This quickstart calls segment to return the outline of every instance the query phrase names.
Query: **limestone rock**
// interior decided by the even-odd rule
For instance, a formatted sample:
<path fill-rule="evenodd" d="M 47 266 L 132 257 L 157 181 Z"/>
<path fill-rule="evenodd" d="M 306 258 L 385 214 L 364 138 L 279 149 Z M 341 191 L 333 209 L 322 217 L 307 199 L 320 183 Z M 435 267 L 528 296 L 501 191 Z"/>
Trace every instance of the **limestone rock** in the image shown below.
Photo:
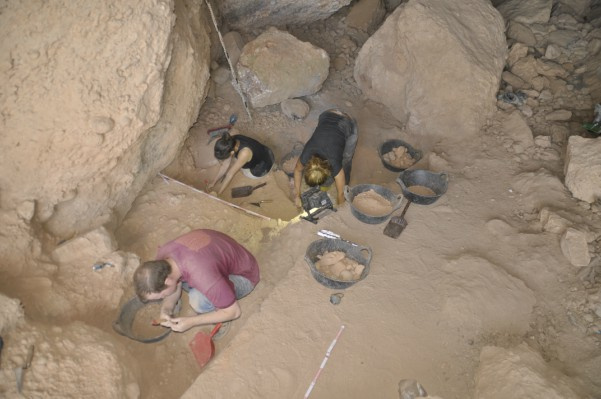
<path fill-rule="evenodd" d="M 508 0 L 501 4 L 498 8 L 499 11 L 507 21 L 512 20 L 525 24 L 530 24 L 539 23 L 544 24 L 548 22 L 550 17 L 553 1 L 551 0 L 532 0 L 527 2 L 520 0 Z"/>
<path fill-rule="evenodd" d="M 586 234 L 573 228 L 568 228 L 562 236 L 560 242 L 562 253 L 570 262 L 574 266 L 581 267 L 588 266 L 591 259 L 586 238 Z"/>
<path fill-rule="evenodd" d="M 528 48 L 529 47 L 524 44 L 520 43 L 516 43 L 512 45 L 507 58 L 507 63 L 510 67 L 514 65 L 518 60 L 528 55 Z"/>
<path fill-rule="evenodd" d="M 289 33 L 274 28 L 270 29 L 244 46 L 237 68 L 241 87 L 254 107 L 263 107 L 268 105 L 277 104 L 289 98 L 300 97 L 313 94 L 319 91 L 328 74 L 329 68 L 329 56 L 325 51 L 307 42 L 302 42 Z"/>
<path fill-rule="evenodd" d="M 474 398 L 498 399 L 519 398 L 575 399 L 582 398 L 570 386 L 575 383 L 568 377 L 552 367 L 543 359 L 541 355 L 525 344 L 521 344 L 516 347 L 509 349 L 498 347 L 488 346 L 483 348 L 480 354 L 480 364 L 476 374 L 476 380 Z"/>
<path fill-rule="evenodd" d="M 328 17 L 343 7 L 349 4 L 352 0 L 285 0 L 271 1 L 267 2 L 263 0 L 220 0 L 218 4 L 223 17 L 233 29 L 244 30 L 263 27 L 268 25 L 275 26 L 283 26 L 289 24 L 294 24 L 301 25 L 324 19 Z"/>
<path fill-rule="evenodd" d="M 0 293 L 0 335 L 6 333 L 13 328 L 18 324 L 24 321 L 24 312 L 20 302 L 18 299 L 8 297 Z"/>
<path fill-rule="evenodd" d="M 520 59 L 513 64 L 511 68 L 511 72 L 527 82 L 538 76 L 537 65 L 537 60 L 533 56 L 529 55 Z"/>
<path fill-rule="evenodd" d="M 543 208 L 540 213 L 539 217 L 544 231 L 559 234 L 565 232 L 567 228 L 571 225 L 570 221 L 562 217 L 548 208 Z"/>
<path fill-rule="evenodd" d="M 550 121 L 567 121 L 571 119 L 572 113 L 571 111 L 567 110 L 555 110 L 546 115 L 545 116 L 545 120 Z"/>
<path fill-rule="evenodd" d="M 240 33 L 235 31 L 231 31 L 223 35 L 224 44 L 231 62 L 235 66 L 238 61 L 243 47 L 245 43 Z M 224 56 L 224 61 L 226 61 L 225 58 Z"/>
<path fill-rule="evenodd" d="M 504 71 L 502 74 L 502 78 L 503 80 L 514 88 L 514 90 L 519 90 L 524 88 L 528 86 L 521 78 L 508 71 Z"/>
<path fill-rule="evenodd" d="M 507 32 L 507 37 L 515 40 L 528 46 L 534 46 L 536 43 L 536 39 L 531 29 L 527 26 L 518 22 L 514 21 L 510 21 L 508 25 Z"/>
<path fill-rule="evenodd" d="M 284 101 L 280 104 L 281 106 L 282 113 L 288 117 L 295 120 L 301 120 L 305 118 L 308 114 L 310 109 L 309 105 L 304 101 L 300 99 L 289 99 Z"/>
<path fill-rule="evenodd" d="M 350 27 L 357 29 L 370 34 L 373 33 L 382 22 L 386 12 L 384 5 L 381 0 L 360 0 L 353 5 L 346 18 L 346 24 Z"/>
<path fill-rule="evenodd" d="M 356 60 L 354 78 L 366 96 L 385 105 L 401 121 L 406 123 L 409 131 L 417 130 L 425 134 L 439 134 L 443 132 L 459 138 L 476 134 L 488 115 L 495 110 L 495 95 L 498 89 L 500 75 L 505 61 L 506 45 L 503 22 L 498 13 L 489 3 L 471 0 L 459 2 L 451 2 L 443 0 L 418 0 L 401 4 L 387 19 L 383 24 L 363 45 Z M 434 76 L 446 76 L 444 85 L 432 78 Z"/>
<path fill-rule="evenodd" d="M 506 136 L 512 139 L 517 144 L 521 145 L 524 149 L 534 146 L 534 139 L 530 128 L 523 117 L 517 112 L 512 112 L 504 117 L 503 130 Z"/>
<path fill-rule="evenodd" d="M 55 248 L 51 255 L 52 259 L 59 264 L 69 264 L 79 262 L 87 262 L 91 268 L 95 261 L 104 256 L 111 253 L 116 250 L 117 244 L 113 235 L 103 226 L 88 233 L 65 242 Z"/>
<path fill-rule="evenodd" d="M 564 166 L 565 184 L 575 198 L 592 203 L 601 197 L 601 139 L 588 139 L 577 136 L 571 136 L 568 141 L 565 164 Z"/>
<path fill-rule="evenodd" d="M 0 34 L 5 45 L 0 64 L 13 65 L 10 73 L 0 73 L 0 86 L 15 88 L 3 93 L 4 122 L 0 146 L 12 149 L 0 156 L 0 170 L 7 171 L 1 178 L 3 203 L 14 208 L 24 200 L 35 200 L 40 208 L 50 210 L 44 227 L 52 234 L 64 237 L 102 225 L 114 215 L 124 215 L 147 181 L 171 162 L 177 153 L 191 124 L 196 119 L 208 78 L 208 35 L 204 24 L 200 24 L 200 2 L 189 1 L 188 7 L 175 6 L 174 1 L 134 3 L 113 0 L 83 4 L 79 2 L 8 2 L 0 14 Z M 49 97 L 52 101 L 39 101 Z"/>

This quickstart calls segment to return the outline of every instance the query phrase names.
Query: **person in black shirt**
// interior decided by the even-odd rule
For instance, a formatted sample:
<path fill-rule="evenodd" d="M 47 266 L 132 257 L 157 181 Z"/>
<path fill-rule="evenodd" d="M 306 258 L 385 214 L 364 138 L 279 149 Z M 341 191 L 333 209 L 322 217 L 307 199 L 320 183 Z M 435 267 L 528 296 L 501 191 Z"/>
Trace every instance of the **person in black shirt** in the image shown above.
<path fill-rule="evenodd" d="M 319 185 L 331 185 L 333 178 L 337 191 L 337 204 L 344 204 L 344 186 L 349 183 L 353 157 L 358 139 L 357 126 L 355 120 L 347 114 L 336 109 L 331 109 L 322 113 L 319 117 L 318 124 L 312 136 L 305 145 L 295 167 L 294 174 L 295 202 L 297 206 L 301 205 L 300 197 L 301 177 L 304 176 L 305 182 L 312 187 Z"/>
<path fill-rule="evenodd" d="M 275 158 L 271 149 L 252 138 L 240 134 L 232 136 L 227 132 L 215 143 L 214 154 L 219 161 L 229 160 L 232 156 L 235 160 L 228 163 L 224 163 L 208 188 L 211 189 L 220 179 L 224 179 L 217 193 L 221 194 L 229 184 L 234 175 L 240 170 L 249 178 L 258 178 L 267 174 L 272 168 L 274 164 Z"/>

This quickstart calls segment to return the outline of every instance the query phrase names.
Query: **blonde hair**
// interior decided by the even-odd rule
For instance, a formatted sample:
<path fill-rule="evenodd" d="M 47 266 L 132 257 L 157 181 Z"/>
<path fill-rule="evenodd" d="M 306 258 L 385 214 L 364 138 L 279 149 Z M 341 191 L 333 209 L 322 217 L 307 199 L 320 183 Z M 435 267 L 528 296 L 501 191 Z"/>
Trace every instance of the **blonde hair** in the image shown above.
<path fill-rule="evenodd" d="M 332 172 L 330 163 L 326 160 L 314 154 L 305 166 L 304 171 L 304 177 L 306 184 L 312 187 L 323 184 L 329 176 L 330 177 Z"/>

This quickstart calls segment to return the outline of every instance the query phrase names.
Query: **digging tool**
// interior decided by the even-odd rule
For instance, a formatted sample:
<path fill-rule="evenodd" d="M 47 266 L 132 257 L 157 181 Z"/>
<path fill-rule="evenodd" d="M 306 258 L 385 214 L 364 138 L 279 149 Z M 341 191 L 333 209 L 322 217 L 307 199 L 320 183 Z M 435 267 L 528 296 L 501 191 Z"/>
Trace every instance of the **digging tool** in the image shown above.
<path fill-rule="evenodd" d="M 404 208 L 400 216 L 393 216 L 389 221 L 384 230 L 384 234 L 392 238 L 398 238 L 402 232 L 409 223 L 404 219 L 405 212 L 406 213 L 408 208 L 412 201 L 407 200 L 407 203 Z"/>
<path fill-rule="evenodd" d="M 261 200 L 257 202 L 250 202 L 250 204 L 259 207 L 261 207 L 261 204 L 266 203 L 271 203 L 274 201 L 272 200 Z"/>
<path fill-rule="evenodd" d="M 34 352 L 34 345 L 31 345 L 28 351 L 25 363 L 20 367 L 14 369 L 16 380 L 17 390 L 19 394 L 21 394 L 23 385 L 23 378 L 24 370 L 28 369 L 31 365 L 32 360 Z"/>
<path fill-rule="evenodd" d="M 198 332 L 190 342 L 189 346 L 194 355 L 197 362 L 202 369 L 205 365 L 209 362 L 213 356 L 215 352 L 215 346 L 213 341 L 213 337 L 219 330 L 222 326 L 222 323 L 218 323 L 213 329 L 209 335 L 201 331 Z"/>
<path fill-rule="evenodd" d="M 229 124 L 227 125 L 214 128 L 210 129 L 207 130 L 207 134 L 209 135 L 209 139 L 208 143 L 210 143 L 215 139 L 222 136 L 224 133 L 228 133 L 237 121 L 237 116 L 236 114 L 232 114 L 229 119 Z"/>
<path fill-rule="evenodd" d="M 231 189 L 231 197 L 233 198 L 237 198 L 249 196 L 253 193 L 253 191 L 257 189 L 266 185 L 267 184 L 266 182 L 255 186 L 249 186 L 251 185 L 246 186 L 236 187 Z"/>

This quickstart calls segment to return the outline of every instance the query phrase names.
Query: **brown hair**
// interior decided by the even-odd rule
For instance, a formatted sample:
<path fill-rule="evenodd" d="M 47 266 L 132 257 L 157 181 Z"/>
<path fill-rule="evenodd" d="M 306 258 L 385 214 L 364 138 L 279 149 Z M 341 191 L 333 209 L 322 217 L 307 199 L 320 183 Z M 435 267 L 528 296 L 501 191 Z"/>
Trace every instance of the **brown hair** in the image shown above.
<path fill-rule="evenodd" d="M 146 262 L 139 266 L 134 273 L 133 279 L 136 294 L 142 302 L 146 302 L 146 295 L 163 291 L 167 287 L 165 281 L 171 272 L 172 271 L 171 266 L 166 260 L 155 260 Z"/>
<path fill-rule="evenodd" d="M 304 177 L 306 184 L 312 187 L 323 184 L 327 178 L 331 176 L 331 167 L 330 163 L 326 160 L 317 155 L 313 155 L 310 159 L 305 166 L 304 171 Z"/>

